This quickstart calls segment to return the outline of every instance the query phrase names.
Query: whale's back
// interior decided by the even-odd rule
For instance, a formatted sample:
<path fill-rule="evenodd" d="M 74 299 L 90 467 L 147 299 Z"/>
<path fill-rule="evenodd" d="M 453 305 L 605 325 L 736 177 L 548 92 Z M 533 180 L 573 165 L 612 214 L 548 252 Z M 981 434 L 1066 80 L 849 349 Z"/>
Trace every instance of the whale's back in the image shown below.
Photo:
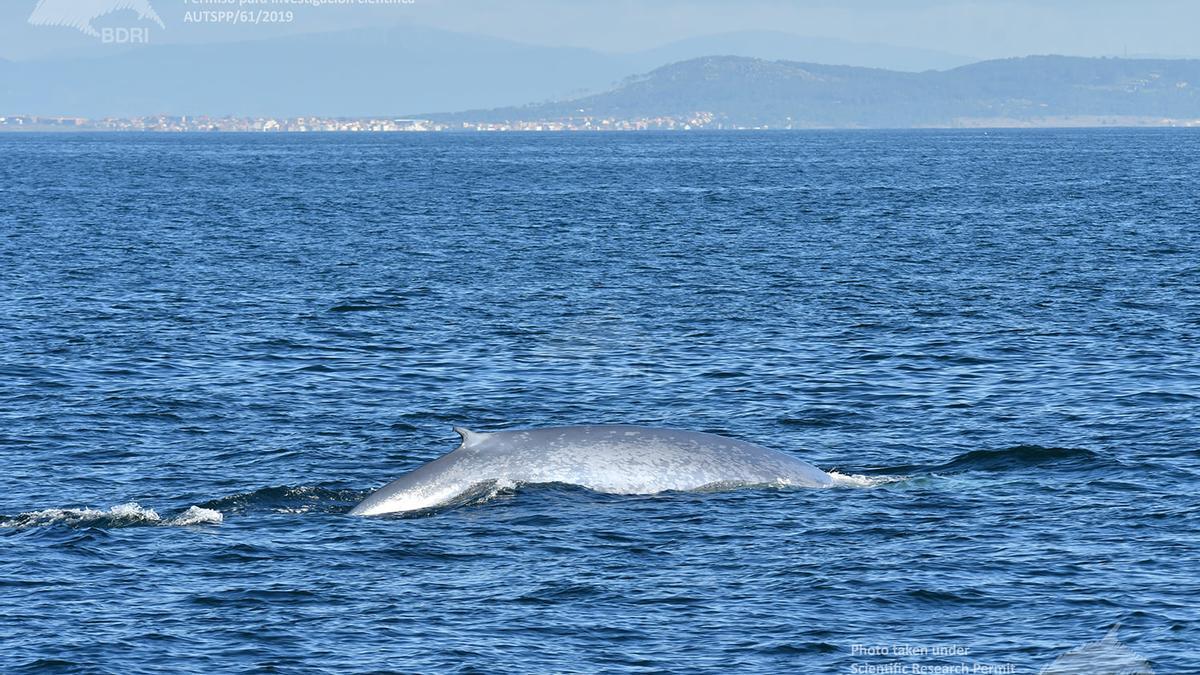
<path fill-rule="evenodd" d="M 732 438 L 706 433 L 625 425 L 587 425 L 479 433 L 456 427 L 464 442 L 456 450 L 407 473 L 369 496 L 350 513 L 360 516 L 429 508 L 449 503 L 486 485 L 563 483 L 615 494 L 652 494 L 661 492 L 758 485 L 826 487 L 833 481 L 827 473 L 791 455 Z"/>
<path fill-rule="evenodd" d="M 540 483 L 557 482 L 574 484 L 604 492 L 644 494 L 673 490 L 692 490 L 715 485 L 794 485 L 823 486 L 831 482 L 827 474 L 795 457 L 741 440 L 700 432 L 621 425 L 584 425 L 491 433 L 477 447 L 479 452 L 492 455 L 492 463 L 509 479 L 517 482 Z"/>

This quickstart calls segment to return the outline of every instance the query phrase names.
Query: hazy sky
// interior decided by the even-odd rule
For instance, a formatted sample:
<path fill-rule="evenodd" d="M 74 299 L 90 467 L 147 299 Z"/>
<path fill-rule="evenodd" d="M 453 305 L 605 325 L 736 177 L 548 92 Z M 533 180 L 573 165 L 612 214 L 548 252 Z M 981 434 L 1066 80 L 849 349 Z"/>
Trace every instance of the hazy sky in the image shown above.
<path fill-rule="evenodd" d="M 813 36 L 926 48 L 981 58 L 1048 53 L 1083 55 L 1154 55 L 1199 57 L 1200 2 L 1177 0 L 1120 1 L 1116 0 L 976 1 L 948 0 L 535 0 L 415 0 L 412 4 L 384 6 L 341 5 L 321 7 L 293 5 L 294 21 L 272 26 L 185 22 L 184 11 L 228 8 L 232 5 L 203 4 L 204 0 L 148 0 L 162 17 L 167 28 L 153 33 L 155 43 L 257 39 L 288 32 L 308 32 L 389 23 L 418 23 L 461 32 L 480 33 L 531 43 L 585 47 L 611 51 L 637 50 L 692 36 L 738 30 L 768 29 Z M 18 59 L 94 50 L 98 42 L 70 28 L 30 26 L 26 21 L 38 0 L 3 0 L 0 4 L 0 57 Z"/>
<path fill-rule="evenodd" d="M 601 2 L 482 0 L 426 0 L 420 12 L 426 22 L 449 28 L 494 34 L 524 41 L 624 50 L 641 48 L 692 35 L 744 29 L 771 29 L 807 35 L 928 48 L 987 58 L 1038 53 L 1106 55 L 1141 52 L 1200 55 L 1196 36 L 1200 19 L 1200 3 L 1180 1 L 1048 0 L 1042 2 L 925 0 L 608 0 Z"/>

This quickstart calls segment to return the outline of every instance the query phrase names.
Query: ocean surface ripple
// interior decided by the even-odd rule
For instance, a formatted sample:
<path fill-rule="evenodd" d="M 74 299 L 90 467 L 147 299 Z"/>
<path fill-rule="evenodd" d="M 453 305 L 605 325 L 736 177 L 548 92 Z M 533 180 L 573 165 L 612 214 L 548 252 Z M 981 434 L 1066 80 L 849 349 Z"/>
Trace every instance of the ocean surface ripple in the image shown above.
<path fill-rule="evenodd" d="M 1200 672 L 1200 248 L 1200 135 L 1193 130 L 991 131 L 512 135 L 7 135 L 0 138 L 0 672 L 219 672 L 851 672 L 862 665 L 979 663 L 1034 673 L 1068 649 L 1099 640 L 1118 622 L 1120 641 L 1163 673 Z M 611 496 L 567 485 L 503 486 L 420 518 L 355 518 L 346 513 L 375 487 L 455 447 L 454 424 L 485 430 L 591 422 L 669 426 L 730 435 L 791 453 L 839 475 L 839 488 Z M 954 656 L 895 651 L 956 646 Z"/>

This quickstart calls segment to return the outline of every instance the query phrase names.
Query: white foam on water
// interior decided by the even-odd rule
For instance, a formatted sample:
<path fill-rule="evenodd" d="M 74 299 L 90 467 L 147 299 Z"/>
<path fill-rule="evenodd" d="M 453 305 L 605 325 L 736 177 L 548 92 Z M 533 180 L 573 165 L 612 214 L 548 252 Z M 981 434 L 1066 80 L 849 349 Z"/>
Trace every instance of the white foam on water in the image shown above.
<path fill-rule="evenodd" d="M 906 480 L 909 476 L 895 475 L 869 476 L 858 474 L 843 474 L 836 471 L 829 471 L 828 473 L 833 480 L 833 487 L 845 487 L 868 488 L 876 487 L 887 484 Z"/>
<path fill-rule="evenodd" d="M 207 524 L 219 524 L 223 522 L 223 516 L 219 511 L 203 508 L 193 505 L 184 512 L 171 520 L 168 524 L 176 526 L 185 526 Z"/>
<path fill-rule="evenodd" d="M 154 510 L 145 508 L 134 502 L 111 506 L 107 511 L 89 508 L 76 509 L 68 508 L 55 508 L 23 513 L 5 522 L 4 526 L 19 527 L 43 526 L 57 524 L 65 524 L 73 526 L 84 526 L 106 520 L 117 520 L 123 525 L 160 523 L 162 518 Z"/>
<path fill-rule="evenodd" d="M 61 524 L 76 527 L 84 527 L 94 525 L 104 527 L 121 527 L 143 525 L 183 526 L 206 524 L 220 524 L 224 518 L 219 512 L 194 506 L 170 520 L 165 520 L 153 509 L 143 507 L 134 501 L 110 507 L 106 510 L 87 508 L 74 509 L 70 508 L 55 508 L 23 513 L 13 517 L 0 520 L 0 527 L 23 528 Z"/>

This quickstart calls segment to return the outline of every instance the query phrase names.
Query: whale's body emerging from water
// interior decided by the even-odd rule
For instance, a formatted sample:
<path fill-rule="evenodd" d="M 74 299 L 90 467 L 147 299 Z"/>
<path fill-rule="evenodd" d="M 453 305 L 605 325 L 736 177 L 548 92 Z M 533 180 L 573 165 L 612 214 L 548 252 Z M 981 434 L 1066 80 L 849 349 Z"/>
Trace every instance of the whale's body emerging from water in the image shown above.
<path fill-rule="evenodd" d="M 755 485 L 826 487 L 834 482 L 828 474 L 798 458 L 746 442 L 709 433 L 619 425 L 590 425 L 479 433 L 456 427 L 463 443 L 450 453 L 425 464 L 374 492 L 350 512 L 355 515 L 373 515 L 421 510 L 446 504 L 483 486 L 499 484 L 566 483 L 606 493 L 637 494 Z"/>

